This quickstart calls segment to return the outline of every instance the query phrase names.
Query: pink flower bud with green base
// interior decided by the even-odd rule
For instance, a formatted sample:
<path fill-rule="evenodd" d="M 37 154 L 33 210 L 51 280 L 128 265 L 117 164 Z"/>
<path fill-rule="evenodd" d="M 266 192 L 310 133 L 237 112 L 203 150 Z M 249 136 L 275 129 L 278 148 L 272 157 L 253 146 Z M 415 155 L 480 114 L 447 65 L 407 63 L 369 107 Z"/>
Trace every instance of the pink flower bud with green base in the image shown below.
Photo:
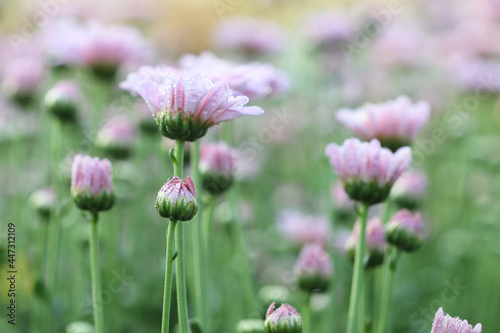
<path fill-rule="evenodd" d="M 275 309 L 275 303 L 272 303 L 269 307 L 266 314 L 265 325 L 265 329 L 266 333 L 302 333 L 302 320 L 301 316 L 295 308 L 290 305 L 286 304 L 282 304 L 279 308 Z"/>
<path fill-rule="evenodd" d="M 364 258 L 364 265 L 366 269 L 376 267 L 383 263 L 384 257 L 388 246 L 385 237 L 385 230 L 383 224 L 379 218 L 375 217 L 368 220 L 366 232 L 366 250 Z M 357 242 L 359 237 L 359 221 L 357 221 L 354 226 L 352 233 L 346 244 L 346 256 L 354 263 Z"/>
<path fill-rule="evenodd" d="M 115 201 L 114 189 L 113 187 L 110 161 L 106 159 L 100 160 L 96 157 L 84 156 L 79 154 L 74 157 L 72 168 L 72 175 L 71 192 L 74 200 L 78 207 L 83 210 L 87 210 L 95 213 L 96 212 L 108 210 L 112 207 Z"/>
<path fill-rule="evenodd" d="M 369 142 L 362 142 L 355 138 L 351 138 L 344 141 L 342 146 L 332 143 L 327 146 L 325 152 L 332 166 L 342 182 L 346 192 L 352 200 L 371 205 L 382 202 L 386 200 L 394 183 L 408 167 L 411 162 L 411 148 L 407 147 L 403 147 L 399 149 L 394 153 L 388 149 L 381 147 L 380 142 L 375 139 Z"/>
<path fill-rule="evenodd" d="M 333 271 L 331 259 L 321 245 L 317 244 L 307 244 L 302 249 L 294 268 L 294 273 L 297 278 L 299 288 L 309 292 L 318 291 L 324 291 L 328 289 Z"/>
<path fill-rule="evenodd" d="M 46 94 L 44 100 L 45 106 L 49 112 L 63 122 L 74 122 L 77 117 L 78 104 L 81 102 L 82 96 L 80 89 L 74 80 L 64 80 L 56 83 Z"/>
<path fill-rule="evenodd" d="M 162 187 L 159 191 L 155 204 L 155 206 L 161 216 L 174 221 L 188 221 L 192 219 L 198 211 L 198 207 L 196 197 L 196 190 L 193 182 L 191 178 L 181 179 L 176 176 L 169 179 Z"/>
<path fill-rule="evenodd" d="M 29 201 L 31 205 L 44 220 L 48 220 L 55 207 L 57 199 L 57 195 L 53 188 L 49 187 L 50 188 L 43 188 L 36 191 L 30 196 Z"/>
<path fill-rule="evenodd" d="M 247 115 L 259 115 L 263 113 L 262 108 L 245 106 L 249 100 L 247 96 L 232 96 L 226 83 L 222 82 L 214 82 L 196 73 L 187 76 L 177 75 L 171 75 L 161 83 L 145 80 L 138 83 L 137 91 L 146 102 L 152 111 L 161 133 L 168 138 L 185 141 L 194 141 L 204 136 L 209 128 L 221 122 Z"/>
<path fill-rule="evenodd" d="M 217 143 L 208 143 L 201 146 L 200 153 L 200 170 L 203 180 L 203 186 L 206 191 L 212 195 L 216 196 L 221 194 L 229 188 L 233 181 L 235 170 L 237 154 L 237 151 L 223 142 Z"/>
<path fill-rule="evenodd" d="M 395 151 L 400 148 L 411 144 L 420 131 L 423 125 L 428 121 L 430 114 L 430 108 L 427 102 L 421 101 L 414 104 L 405 96 L 400 96 L 396 100 L 378 104 L 367 104 L 355 110 L 345 109 L 339 110 L 336 115 L 337 119 L 345 126 L 351 130 L 363 140 L 367 140 L 378 139 L 383 146 Z"/>
<path fill-rule="evenodd" d="M 392 189 L 390 196 L 400 208 L 414 209 L 420 206 L 427 190 L 427 176 L 422 170 L 412 170 L 406 172 L 397 180 Z"/>
<path fill-rule="evenodd" d="M 404 209 L 399 211 L 391 218 L 386 227 L 386 237 L 387 241 L 403 251 L 411 252 L 420 248 L 423 243 L 423 222 L 420 213 L 413 214 L 408 210 Z"/>
<path fill-rule="evenodd" d="M 308 215 L 300 212 L 292 211 L 282 211 L 278 216 L 276 221 L 278 230 L 282 236 L 294 245 L 301 246 L 310 243 L 326 244 L 327 241 L 330 234 L 330 223 L 328 218 L 322 215 Z"/>
<path fill-rule="evenodd" d="M 442 308 L 439 308 L 435 315 L 433 322 L 431 333 L 482 333 L 482 326 L 480 323 L 475 326 L 474 327 L 467 322 L 467 320 L 462 320 L 458 317 L 452 317 L 449 315 L 444 313 Z"/>
<path fill-rule="evenodd" d="M 341 182 L 336 182 L 332 187 L 330 193 L 331 198 L 334 206 L 334 213 L 340 220 L 344 220 L 350 217 L 355 214 L 354 207 L 354 202 L 350 199 L 345 190 Z"/>
<path fill-rule="evenodd" d="M 116 158 L 126 158 L 131 155 L 136 138 L 136 131 L 133 123 L 126 118 L 122 117 L 115 117 L 108 120 L 97 136 L 96 141 L 96 145 L 102 149 L 106 153 Z"/>

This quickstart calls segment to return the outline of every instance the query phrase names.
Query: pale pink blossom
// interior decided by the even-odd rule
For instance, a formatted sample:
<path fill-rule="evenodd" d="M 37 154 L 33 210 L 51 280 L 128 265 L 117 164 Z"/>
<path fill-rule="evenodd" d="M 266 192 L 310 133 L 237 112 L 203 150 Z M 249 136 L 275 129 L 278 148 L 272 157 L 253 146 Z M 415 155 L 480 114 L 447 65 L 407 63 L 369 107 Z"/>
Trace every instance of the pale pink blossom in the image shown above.
<path fill-rule="evenodd" d="M 71 191 L 72 193 L 81 192 L 97 197 L 104 193 L 113 193 L 113 187 L 110 161 L 106 159 L 101 160 L 96 157 L 93 158 L 87 155 L 81 155 L 79 154 L 74 157 L 72 168 Z"/>
<path fill-rule="evenodd" d="M 347 211 L 353 211 L 353 207 L 354 203 L 353 202 L 349 197 L 344 188 L 341 182 L 336 182 L 331 188 L 330 195 L 333 203 L 336 209 L 337 209 L 344 212 Z"/>
<path fill-rule="evenodd" d="M 282 236 L 293 244 L 299 246 L 309 243 L 327 244 L 326 243 L 330 234 L 330 225 L 327 217 L 320 215 L 307 215 L 299 212 L 291 211 L 282 211 L 277 218 L 277 227 Z"/>
<path fill-rule="evenodd" d="M 8 96 L 13 98 L 33 95 L 36 90 L 43 79 L 46 71 L 43 57 L 36 52 L 23 52 L 19 55 L 10 55 L 2 66 L 2 91 Z"/>
<path fill-rule="evenodd" d="M 421 214 L 419 213 L 412 214 L 408 209 L 402 209 L 394 214 L 387 224 L 387 229 L 391 228 L 396 227 L 404 229 L 406 231 L 419 237 L 423 237 L 423 224 Z"/>
<path fill-rule="evenodd" d="M 236 17 L 224 20 L 215 27 L 212 34 L 213 44 L 218 48 L 227 50 L 253 53 L 270 54 L 281 53 L 284 49 L 287 41 L 287 37 L 285 31 L 275 23 L 265 19 Z"/>
<path fill-rule="evenodd" d="M 188 71 L 182 71 L 177 68 L 165 65 L 161 65 L 156 67 L 150 66 L 142 66 L 136 71 L 128 74 L 126 80 L 119 84 L 120 89 L 125 90 L 132 94 L 134 96 L 138 95 L 138 88 L 139 84 L 143 81 L 150 81 L 159 84 L 168 79 L 172 75 L 177 75 L 188 74 Z"/>
<path fill-rule="evenodd" d="M 186 77 L 182 76 L 171 75 L 161 83 L 145 80 L 140 82 L 138 86 L 138 91 L 141 96 L 148 104 L 154 115 L 156 115 L 160 112 L 169 112 L 173 118 L 180 114 L 186 118 L 192 118 L 210 126 L 232 119 L 247 115 L 259 115 L 264 112 L 260 107 L 254 106 L 245 106 L 249 100 L 247 96 L 232 96 L 226 83 L 222 82 L 213 82 L 197 73 L 193 73 Z"/>
<path fill-rule="evenodd" d="M 136 139 L 136 130 L 133 123 L 129 119 L 120 116 L 116 116 L 109 119 L 105 124 L 98 134 L 96 139 L 96 143 L 103 148 L 120 149 L 130 149 L 133 145 Z"/>
<path fill-rule="evenodd" d="M 307 244 L 302 248 L 296 263 L 294 267 L 294 272 L 299 278 L 318 277 L 325 279 L 329 279 L 333 273 L 333 269 L 331 259 L 327 252 L 324 250 L 322 245 L 315 243 L 310 243 L 312 244 Z"/>
<path fill-rule="evenodd" d="M 467 320 L 462 320 L 458 317 L 452 317 L 449 315 L 444 313 L 442 308 L 439 308 L 435 315 L 433 322 L 431 333 L 482 333 L 482 326 L 480 323 L 475 326 L 474 327 L 467 322 Z"/>
<path fill-rule="evenodd" d="M 232 175 L 235 171 L 237 155 L 238 155 L 237 151 L 229 146 L 224 142 L 219 142 L 217 143 L 209 143 L 203 144 L 200 150 L 200 172 L 204 173 L 217 174 L 223 174 Z"/>
<path fill-rule="evenodd" d="M 55 100 L 59 100 L 75 104 L 79 102 L 82 97 L 82 93 L 80 88 L 76 81 L 72 80 L 61 80 L 54 85 L 46 94 L 46 99 Z"/>
<path fill-rule="evenodd" d="M 403 198 L 406 200 L 418 201 L 422 200 L 426 193 L 427 189 L 427 177 L 426 173 L 420 170 L 409 170 L 401 175 L 401 176 L 395 183 L 391 191 L 391 197 L 398 198 Z"/>
<path fill-rule="evenodd" d="M 409 98 L 405 96 L 400 96 L 395 100 L 377 104 L 367 104 L 357 109 L 342 109 L 337 112 L 336 116 L 340 123 L 348 128 L 361 138 L 365 140 L 377 139 L 383 143 L 401 142 L 399 146 L 406 145 L 412 142 L 418 134 L 423 126 L 428 121 L 430 114 L 430 108 L 428 102 L 420 101 L 413 104 Z"/>
<path fill-rule="evenodd" d="M 214 81 L 223 81 L 227 83 L 233 95 L 237 96 L 241 95 L 245 95 L 251 98 L 260 98 L 272 95 L 278 95 L 283 93 L 289 89 L 289 79 L 287 75 L 270 64 L 260 63 L 252 63 L 240 64 L 227 60 L 219 58 L 210 52 L 204 52 L 197 56 L 190 54 L 183 56 L 179 61 L 179 67 L 182 69 L 200 73 Z"/>

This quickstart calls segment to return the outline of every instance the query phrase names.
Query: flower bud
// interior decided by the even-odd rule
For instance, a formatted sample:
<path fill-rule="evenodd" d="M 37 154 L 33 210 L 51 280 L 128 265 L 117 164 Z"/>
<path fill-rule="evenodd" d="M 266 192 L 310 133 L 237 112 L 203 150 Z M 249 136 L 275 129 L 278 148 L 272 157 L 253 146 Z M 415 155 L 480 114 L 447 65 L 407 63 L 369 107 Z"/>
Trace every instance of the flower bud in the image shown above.
<path fill-rule="evenodd" d="M 75 202 L 80 209 L 95 212 L 107 210 L 111 208 L 115 202 L 115 198 L 112 180 L 111 169 L 111 163 L 108 159 L 100 160 L 96 157 L 93 158 L 87 155 L 83 156 L 79 154 L 73 159 L 71 192 Z"/>
<path fill-rule="evenodd" d="M 410 211 L 404 209 L 397 212 L 388 223 L 386 227 L 386 237 L 387 241 L 402 250 L 409 252 L 417 250 L 423 244 L 423 225 L 421 216 L 418 212 L 413 215 Z"/>
<path fill-rule="evenodd" d="M 109 120 L 100 131 L 96 139 L 96 145 L 102 149 L 108 154 L 116 158 L 127 158 L 131 154 L 136 136 L 134 125 L 127 119 L 122 117 L 114 117 Z"/>
<path fill-rule="evenodd" d="M 237 329 L 237 333 L 265 333 L 264 322 L 263 320 L 259 319 L 247 319 L 245 320 L 241 320 L 238 324 Z"/>
<path fill-rule="evenodd" d="M 390 195 L 398 206 L 409 209 L 415 209 L 420 205 L 425 195 L 427 188 L 427 176 L 423 171 L 413 170 L 404 173 L 396 182 L 393 187 Z"/>
<path fill-rule="evenodd" d="M 317 244 L 307 244 L 302 249 L 294 268 L 294 272 L 298 280 L 298 284 L 301 289 L 312 292 L 315 291 L 325 291 L 328 287 L 330 283 L 333 270 L 330 256 L 326 253 L 321 245 Z"/>
<path fill-rule="evenodd" d="M 228 189 L 232 184 L 235 171 L 236 155 L 237 155 L 236 151 L 223 142 L 218 143 L 213 143 L 202 145 L 200 152 L 200 172 L 203 178 L 203 186 L 206 191 L 213 195 L 219 195 Z"/>
<path fill-rule="evenodd" d="M 162 187 L 159 191 L 155 204 L 155 206 L 161 216 L 174 221 L 188 221 L 192 219 L 197 212 L 198 208 L 196 197 L 196 190 L 193 182 L 191 178 L 181 179 L 176 176 L 169 179 Z"/>
<path fill-rule="evenodd" d="M 366 246 L 364 260 L 363 258 L 365 268 L 373 268 L 383 263 L 385 252 L 387 248 L 387 244 L 385 238 L 385 232 L 383 224 L 379 218 L 373 218 L 368 220 L 366 230 Z M 360 225 L 358 220 L 355 225 L 352 233 L 346 244 L 346 256 L 354 263 L 356 248 L 359 236 L 359 231 Z"/>
<path fill-rule="evenodd" d="M 81 91 L 75 82 L 70 80 L 66 80 L 64 81 L 60 81 L 53 86 L 46 94 L 44 100 L 45 106 L 49 112 L 63 122 L 72 122 L 76 120 L 77 116 L 78 103 L 81 101 Z"/>
<path fill-rule="evenodd" d="M 47 219 L 55 208 L 57 197 L 56 193 L 53 188 L 44 188 L 36 191 L 31 195 L 29 201 L 32 207 L 36 210 L 39 215 L 45 219 Z"/>
<path fill-rule="evenodd" d="M 482 333 L 482 326 L 480 323 L 475 326 L 470 325 L 467 320 L 462 320 L 458 317 L 452 317 L 449 315 L 444 313 L 442 308 L 439 308 L 437 312 L 433 321 L 431 333 L 451 333 L 455 332 L 460 333 Z"/>
<path fill-rule="evenodd" d="M 269 307 L 266 314 L 265 325 L 265 329 L 266 333 L 302 333 L 302 320 L 301 316 L 296 309 L 291 306 L 287 304 L 282 304 L 279 308 L 275 309 L 275 303 L 272 303 Z"/>

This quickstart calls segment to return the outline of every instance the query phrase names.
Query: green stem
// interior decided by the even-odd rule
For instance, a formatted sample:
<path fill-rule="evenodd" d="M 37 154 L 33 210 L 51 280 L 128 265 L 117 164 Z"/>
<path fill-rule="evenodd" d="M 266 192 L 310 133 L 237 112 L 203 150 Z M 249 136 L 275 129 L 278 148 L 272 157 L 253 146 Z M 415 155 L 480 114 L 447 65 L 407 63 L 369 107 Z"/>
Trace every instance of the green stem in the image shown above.
<path fill-rule="evenodd" d="M 306 299 L 305 303 L 304 303 L 301 315 L 304 329 L 303 333 L 313 333 L 312 328 L 312 321 L 311 300 L 311 293 L 308 293 Z"/>
<path fill-rule="evenodd" d="M 365 329 L 365 325 L 366 305 L 366 282 L 367 278 L 366 273 L 366 269 L 365 272 L 365 277 L 363 280 L 362 287 L 360 304 L 359 308 L 358 325 L 358 332 L 363 333 L 364 333 Z"/>
<path fill-rule="evenodd" d="M 102 303 L 99 299 L 99 295 L 101 294 L 101 280 L 99 260 L 98 230 L 98 213 L 93 211 L 91 221 L 89 222 L 90 230 L 90 237 L 89 241 L 90 249 L 90 264 L 92 287 L 94 320 L 95 332 L 98 333 L 104 333 L 103 310 Z"/>
<path fill-rule="evenodd" d="M 205 205 L 206 210 L 204 216 L 203 227 L 204 225 L 203 236 L 203 240 L 205 247 L 205 253 L 207 254 L 206 257 L 210 258 L 209 251 L 210 253 L 210 243 L 209 236 L 213 230 L 213 221 L 215 205 L 215 197 L 210 196 L 207 198 L 206 207 Z"/>
<path fill-rule="evenodd" d="M 172 276 L 173 276 L 173 260 L 172 260 L 174 253 L 174 238 L 177 221 L 170 220 L 167 231 L 167 237 L 166 260 L 165 274 L 164 295 L 162 315 L 162 326 L 161 333 L 168 333 L 169 331 L 170 308 L 171 302 Z"/>
<path fill-rule="evenodd" d="M 195 280 L 196 312 L 199 317 L 204 332 L 210 332 L 209 321 L 209 314 L 207 288 L 208 277 L 207 268 L 207 261 L 208 255 L 205 250 L 206 249 L 206 245 L 203 228 L 201 221 L 202 211 L 202 205 L 199 205 L 199 210 L 190 223 L 194 225 L 192 229 L 193 245 L 193 257 Z M 201 191 L 202 185 L 199 169 L 199 141 L 192 142 L 190 154 L 191 156 L 190 162 L 191 166 L 191 175 L 197 191 Z"/>
<path fill-rule="evenodd" d="M 354 333 L 356 330 L 356 324 L 362 287 L 363 283 L 363 276 L 364 270 L 363 265 L 363 261 L 365 253 L 366 231 L 367 218 L 369 205 L 362 203 L 359 209 L 359 219 L 360 227 L 356 249 L 354 266 L 353 279 L 351 289 L 347 328 L 347 333 Z"/>
<path fill-rule="evenodd" d="M 382 294 L 378 325 L 376 333 L 385 333 L 387 320 L 392 287 L 393 279 L 397 264 L 400 254 L 400 252 L 396 247 L 391 247 L 388 251 L 388 256 L 384 263 L 384 284 Z"/>

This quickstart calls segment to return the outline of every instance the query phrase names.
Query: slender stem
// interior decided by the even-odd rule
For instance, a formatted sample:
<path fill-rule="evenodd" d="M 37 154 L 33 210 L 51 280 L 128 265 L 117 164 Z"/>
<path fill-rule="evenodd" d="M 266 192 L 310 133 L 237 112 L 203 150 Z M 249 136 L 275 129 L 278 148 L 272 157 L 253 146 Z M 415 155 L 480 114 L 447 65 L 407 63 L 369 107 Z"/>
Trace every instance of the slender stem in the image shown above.
<path fill-rule="evenodd" d="M 393 279 L 400 253 L 398 249 L 394 247 L 390 247 L 388 251 L 388 256 L 384 263 L 384 284 L 382 294 L 378 325 L 376 333 L 385 333 L 387 320 L 392 287 Z"/>
<path fill-rule="evenodd" d="M 204 213 L 203 219 L 203 223 L 202 223 L 204 228 L 203 233 L 205 249 L 206 256 L 209 258 L 210 257 L 209 252 L 210 254 L 210 245 L 211 243 L 209 239 L 209 236 L 213 230 L 213 221 L 215 205 L 215 197 L 211 196 L 209 196 L 207 200 L 205 208 L 206 208 L 205 215 Z"/>
<path fill-rule="evenodd" d="M 98 213 L 93 211 L 91 221 L 89 222 L 90 230 L 90 264 L 92 287 L 94 320 L 95 332 L 98 333 L 104 333 L 103 311 L 102 303 L 99 297 L 101 293 L 101 281 L 99 259 L 98 230 Z"/>
<path fill-rule="evenodd" d="M 207 288 L 208 281 L 207 264 L 208 255 L 205 250 L 206 249 L 206 245 L 203 228 L 201 221 L 202 211 L 203 206 L 199 204 L 199 210 L 190 223 L 194 225 L 192 229 L 193 245 L 193 257 L 195 280 L 196 312 L 199 317 L 204 332 L 210 332 L 209 321 L 209 314 Z M 192 143 L 190 151 L 191 176 L 197 190 L 201 191 L 202 185 L 199 169 L 199 140 Z"/>
<path fill-rule="evenodd" d="M 366 305 L 366 287 L 367 273 L 365 269 L 365 277 L 363 280 L 362 286 L 361 297 L 359 308 L 358 325 L 358 332 L 360 333 L 364 333 L 365 329 L 365 325 Z"/>
<path fill-rule="evenodd" d="M 363 265 L 363 261 L 365 254 L 366 228 L 368 211 L 369 205 L 362 203 L 359 210 L 359 217 L 360 227 L 356 249 L 353 277 L 350 298 L 347 328 L 347 333 L 354 333 L 356 330 L 357 313 L 359 308 L 359 302 L 361 297 L 361 293 L 363 281 L 363 276 L 364 270 Z"/>
<path fill-rule="evenodd" d="M 173 270 L 173 260 L 172 260 L 174 252 L 174 238 L 177 221 L 170 220 L 167 231 L 167 237 L 166 260 L 165 274 L 164 295 L 162 315 L 162 333 L 169 333 L 169 328 L 171 297 L 172 282 Z"/>
<path fill-rule="evenodd" d="M 313 333 L 312 328 L 312 321 L 311 300 L 311 295 L 312 295 L 309 291 L 307 294 L 306 300 L 304 303 L 301 315 L 304 329 L 303 333 Z"/>

